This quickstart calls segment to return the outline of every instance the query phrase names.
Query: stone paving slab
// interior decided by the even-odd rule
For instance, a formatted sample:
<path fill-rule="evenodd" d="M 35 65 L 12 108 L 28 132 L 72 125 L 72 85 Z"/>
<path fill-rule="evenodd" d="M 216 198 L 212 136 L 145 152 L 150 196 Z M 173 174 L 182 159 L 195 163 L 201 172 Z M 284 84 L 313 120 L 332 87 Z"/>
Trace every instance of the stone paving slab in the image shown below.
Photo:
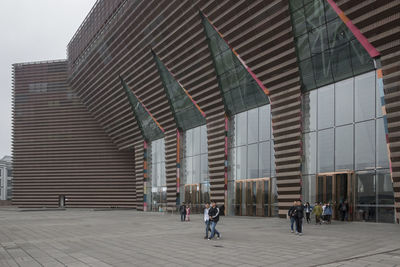
<path fill-rule="evenodd" d="M 304 236 L 297 236 L 289 232 L 289 222 L 283 219 L 273 218 L 241 217 L 222 217 L 217 227 L 223 236 L 220 240 L 204 241 L 204 225 L 201 215 L 191 215 L 191 222 L 181 222 L 177 215 L 158 213 L 147 213 L 130 210 L 99 210 L 71 209 L 56 211 L 16 212 L 11 209 L 0 209 L 0 266 L 94 266 L 98 267 L 117 266 L 293 266 L 400 266 L 400 226 L 393 224 L 361 223 L 357 222 L 348 223 L 334 222 L 330 225 L 304 225 Z"/>

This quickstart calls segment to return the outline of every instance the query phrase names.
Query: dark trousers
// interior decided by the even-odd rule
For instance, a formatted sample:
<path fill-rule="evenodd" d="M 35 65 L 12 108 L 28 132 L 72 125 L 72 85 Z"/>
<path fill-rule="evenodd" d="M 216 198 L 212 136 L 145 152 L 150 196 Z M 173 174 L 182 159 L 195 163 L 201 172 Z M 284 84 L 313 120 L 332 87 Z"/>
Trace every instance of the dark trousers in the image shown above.
<path fill-rule="evenodd" d="M 311 222 L 310 213 L 308 212 L 306 212 L 306 217 L 307 223 L 310 223 Z"/>
<path fill-rule="evenodd" d="M 295 218 L 296 222 L 296 229 L 298 233 L 302 233 L 302 222 L 303 222 L 302 218 L 295 217 L 297 218 Z"/>
<path fill-rule="evenodd" d="M 181 221 L 185 221 L 186 217 L 186 214 L 185 213 L 181 213 Z"/>

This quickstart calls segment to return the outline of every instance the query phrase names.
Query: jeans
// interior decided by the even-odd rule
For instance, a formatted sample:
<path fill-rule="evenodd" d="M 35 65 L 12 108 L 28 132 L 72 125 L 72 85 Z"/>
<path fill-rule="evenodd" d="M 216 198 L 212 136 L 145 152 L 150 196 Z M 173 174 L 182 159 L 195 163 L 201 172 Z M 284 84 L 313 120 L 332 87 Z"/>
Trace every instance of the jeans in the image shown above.
<path fill-rule="evenodd" d="M 298 233 L 302 233 L 302 225 L 303 219 L 301 218 L 296 217 L 295 219 L 296 221 L 296 228 Z"/>
<path fill-rule="evenodd" d="M 206 239 L 208 236 L 208 232 L 211 231 L 210 226 L 210 221 L 208 220 L 206 221 L 205 222 L 205 235 Z"/>
<path fill-rule="evenodd" d="M 185 221 L 186 217 L 186 214 L 185 213 L 181 213 L 181 221 Z"/>
<path fill-rule="evenodd" d="M 293 232 L 294 230 L 295 218 L 294 217 L 290 217 L 291 229 Z"/>
<path fill-rule="evenodd" d="M 218 237 L 220 237 L 220 233 L 218 232 L 216 228 L 217 222 L 213 221 L 211 221 L 211 234 L 209 238 L 210 239 L 212 239 L 213 238 L 216 233 Z"/>
<path fill-rule="evenodd" d="M 311 222 L 310 213 L 311 212 L 306 212 L 306 217 L 307 223 L 310 223 Z"/>

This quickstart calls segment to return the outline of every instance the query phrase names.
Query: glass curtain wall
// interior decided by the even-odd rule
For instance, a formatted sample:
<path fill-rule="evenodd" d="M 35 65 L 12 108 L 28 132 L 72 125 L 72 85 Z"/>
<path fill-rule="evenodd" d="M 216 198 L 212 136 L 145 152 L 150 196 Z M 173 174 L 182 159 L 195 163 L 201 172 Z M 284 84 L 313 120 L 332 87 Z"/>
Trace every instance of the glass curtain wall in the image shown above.
<path fill-rule="evenodd" d="M 165 168 L 165 142 L 164 138 L 162 138 L 151 142 L 150 153 L 151 157 L 148 162 L 151 167 L 149 176 L 151 180 L 150 183 L 152 187 L 147 190 L 151 190 L 151 194 L 149 197 L 148 206 L 148 210 L 155 211 L 162 211 L 166 209 L 167 201 L 166 171 Z"/>
<path fill-rule="evenodd" d="M 271 123 L 271 112 L 270 105 L 266 105 L 253 109 L 237 114 L 230 120 L 229 139 L 229 145 L 228 192 L 228 198 L 229 214 L 236 214 L 239 207 L 237 207 L 237 191 L 234 184 L 239 180 L 263 178 L 271 178 L 270 183 L 271 183 L 272 193 L 271 199 L 274 206 L 272 209 L 272 214 L 277 214 L 277 194 L 275 177 L 274 144 Z"/>
<path fill-rule="evenodd" d="M 297 55 L 301 76 L 303 90 L 310 90 L 370 71 L 374 69 L 374 63 L 367 52 L 339 17 L 326 0 L 290 0 L 290 10 Z"/>
<path fill-rule="evenodd" d="M 378 90 L 375 71 L 373 71 L 323 87 L 311 91 L 303 95 L 303 162 L 302 169 L 303 177 L 302 184 L 304 200 L 314 203 L 316 199 L 316 174 L 323 173 L 355 171 L 355 206 L 353 212 L 356 220 L 387 222 L 394 222 L 394 201 L 392 185 L 390 177 L 389 162 Z"/>
<path fill-rule="evenodd" d="M 183 135 L 181 149 L 181 170 L 180 201 L 190 205 L 192 212 L 198 212 L 202 210 L 202 205 L 205 203 L 210 201 L 210 183 L 208 169 L 208 155 L 207 132 L 206 124 L 186 131 Z"/>

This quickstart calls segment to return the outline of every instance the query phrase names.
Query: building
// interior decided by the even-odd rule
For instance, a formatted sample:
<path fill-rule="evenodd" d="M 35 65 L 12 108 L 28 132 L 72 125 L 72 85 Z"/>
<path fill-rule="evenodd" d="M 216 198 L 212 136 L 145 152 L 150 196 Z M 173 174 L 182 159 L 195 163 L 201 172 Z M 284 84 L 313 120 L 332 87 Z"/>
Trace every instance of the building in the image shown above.
<path fill-rule="evenodd" d="M 0 161 L 0 202 L 3 201 L 8 201 L 12 199 L 12 185 L 13 175 L 12 158 L 9 156 L 4 156 Z"/>
<path fill-rule="evenodd" d="M 67 61 L 24 64 L 15 64 L 14 151 L 15 172 L 14 203 L 21 206 L 64 205 L 68 207 L 86 206 L 133 207 L 139 210 L 174 210 L 181 201 L 189 202 L 196 211 L 204 202 L 214 199 L 231 215 L 266 216 L 285 216 L 294 199 L 301 198 L 305 201 L 332 202 L 335 206 L 334 217 L 338 218 L 338 207 L 341 202 L 348 201 L 350 219 L 381 222 L 394 222 L 400 211 L 400 171 L 399 142 L 400 100 L 399 1 L 312 0 L 242 1 L 170 1 L 98 0 L 68 45 Z M 46 86 L 54 80 L 58 82 L 53 88 L 61 95 L 54 105 L 53 92 Z M 72 112 L 71 106 L 77 106 L 71 120 L 65 111 Z M 71 158 L 64 162 L 67 150 Z M 71 124 L 77 132 L 67 130 Z"/>

